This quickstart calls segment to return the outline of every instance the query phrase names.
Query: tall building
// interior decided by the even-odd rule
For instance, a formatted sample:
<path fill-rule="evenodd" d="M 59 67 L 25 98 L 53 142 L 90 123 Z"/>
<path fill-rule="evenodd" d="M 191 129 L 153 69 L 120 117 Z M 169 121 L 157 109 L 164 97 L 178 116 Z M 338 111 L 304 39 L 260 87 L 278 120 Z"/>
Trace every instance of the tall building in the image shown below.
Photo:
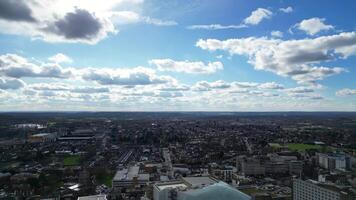
<path fill-rule="evenodd" d="M 304 181 L 299 179 L 295 179 L 294 181 L 293 179 L 293 200 L 353 200 L 355 196 L 352 195 L 354 194 L 348 193 L 345 189 L 332 184 L 327 184 L 311 180 L 308 180 Z"/>

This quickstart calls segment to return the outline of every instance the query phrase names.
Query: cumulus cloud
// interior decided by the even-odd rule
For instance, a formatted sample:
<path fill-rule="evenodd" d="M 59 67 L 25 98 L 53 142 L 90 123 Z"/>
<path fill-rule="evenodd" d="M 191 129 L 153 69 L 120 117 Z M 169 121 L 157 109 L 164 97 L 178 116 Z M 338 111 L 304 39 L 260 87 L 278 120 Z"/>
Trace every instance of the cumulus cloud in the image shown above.
<path fill-rule="evenodd" d="M 255 25 L 259 24 L 262 20 L 271 18 L 272 14 L 273 14 L 270 10 L 263 8 L 258 8 L 252 12 L 250 16 L 244 19 L 244 23 L 250 25 Z"/>
<path fill-rule="evenodd" d="M 271 34 L 272 37 L 280 38 L 283 37 L 283 32 L 279 31 L 272 31 Z"/>
<path fill-rule="evenodd" d="M 284 89 L 284 85 L 274 82 L 257 83 L 255 82 L 240 82 L 236 81 L 230 82 L 226 82 L 222 80 L 221 80 L 211 82 L 205 81 L 200 81 L 191 87 L 195 91 L 202 91 L 221 90 L 230 89 L 229 93 L 247 93 L 252 91 L 253 89 L 253 93 L 259 92 L 258 89 L 263 90 L 279 90 Z"/>
<path fill-rule="evenodd" d="M 240 24 L 227 25 L 215 24 L 201 24 L 188 26 L 185 28 L 193 30 L 199 29 L 210 30 L 214 30 L 233 29 L 239 29 L 248 27 L 248 25 L 255 25 L 259 24 L 262 20 L 271 18 L 272 14 L 273 14 L 270 10 L 262 8 L 258 8 L 251 13 L 249 17 L 245 18 Z"/>
<path fill-rule="evenodd" d="M 24 87 L 26 85 L 22 80 L 18 79 L 12 79 L 4 78 L 0 78 L 0 89 L 5 90 L 11 89 L 14 90 Z"/>
<path fill-rule="evenodd" d="M 4 55 L 0 55 L 0 75 L 13 78 L 29 77 L 36 78 L 50 78 L 65 79 L 91 81 L 103 85 L 118 85 L 127 86 L 144 85 L 167 84 L 175 85 L 178 82 L 173 78 L 169 76 L 161 76 L 156 74 L 156 71 L 150 68 L 143 67 L 127 68 L 75 68 L 65 68 L 56 63 L 44 63 L 40 65 L 37 65 L 20 56 L 13 54 L 8 54 Z M 77 92 L 84 91 L 89 88 L 83 88 L 74 91 Z M 66 89 L 61 85 L 57 85 L 56 89 Z M 97 92 L 106 90 L 102 88 L 96 88 Z"/>
<path fill-rule="evenodd" d="M 6 54 L 4 55 L 0 55 L 0 74 L 4 76 L 16 78 L 27 77 L 50 78 L 68 78 L 73 75 L 71 69 L 65 69 L 60 66 L 56 64 L 47 64 L 39 66 L 30 62 L 25 58 L 14 54 Z"/>
<path fill-rule="evenodd" d="M 346 88 L 344 89 L 342 89 L 336 92 L 336 95 L 339 96 L 355 96 L 356 94 L 356 89 L 352 89 Z"/>
<path fill-rule="evenodd" d="M 325 36 L 312 39 L 289 40 L 269 39 L 265 37 L 257 38 L 253 37 L 232 39 L 225 40 L 209 39 L 204 40 L 200 38 L 195 45 L 205 50 L 215 51 L 220 50 L 226 51 L 233 55 L 242 55 L 248 57 L 248 62 L 253 65 L 256 70 L 262 70 L 269 71 L 281 76 L 290 77 L 299 83 L 310 84 L 316 84 L 316 80 L 322 80 L 329 76 L 341 73 L 347 70 L 340 67 L 332 67 L 318 66 L 319 63 L 333 60 L 341 58 L 346 58 L 356 53 L 356 32 L 346 32 L 335 35 Z"/>
<path fill-rule="evenodd" d="M 154 65 L 161 71 L 171 71 L 188 73 L 195 74 L 210 74 L 223 69 L 223 64 L 220 62 L 210 62 L 206 64 L 202 62 L 179 61 L 177 61 L 170 59 L 154 59 L 149 61 L 149 64 Z"/>
<path fill-rule="evenodd" d="M 67 13 L 63 18 L 60 18 L 48 25 L 42 29 L 47 33 L 52 35 L 54 40 L 75 41 L 79 41 L 94 44 L 106 37 L 109 32 L 114 33 L 115 29 L 112 23 L 104 19 L 101 19 L 93 14 L 86 10 L 80 9 L 75 9 L 75 11 Z"/>
<path fill-rule="evenodd" d="M 198 82 L 191 88 L 195 91 L 209 91 L 215 89 L 226 89 L 231 87 L 231 84 L 221 80 L 219 80 L 214 82 L 200 81 Z"/>
<path fill-rule="evenodd" d="M 81 86 L 74 86 L 66 84 L 56 83 L 35 83 L 37 84 L 32 84 L 27 86 L 28 91 L 29 90 L 46 91 L 50 91 L 54 92 L 59 91 L 65 91 L 73 93 L 105 93 L 110 92 L 110 89 L 106 87 L 86 86 L 85 87 Z"/>
<path fill-rule="evenodd" d="M 95 69 L 91 68 L 82 70 L 82 78 L 87 81 L 94 81 L 102 85 L 128 85 L 126 86 L 135 85 L 143 85 L 160 84 L 173 82 L 177 81 L 171 77 L 167 76 L 160 76 L 156 75 L 154 70 L 148 68 L 142 67 L 135 67 L 137 68 L 125 69 Z"/>
<path fill-rule="evenodd" d="M 55 55 L 50 57 L 50 58 L 47 59 L 55 63 L 72 63 L 73 61 L 70 57 L 64 54 L 60 53 L 59 53 Z"/>
<path fill-rule="evenodd" d="M 187 29 L 193 29 L 191 30 L 197 29 L 214 30 L 231 29 L 239 29 L 248 27 L 244 24 L 234 25 L 229 25 L 213 24 L 210 24 L 206 25 L 192 25 L 187 27 Z"/>
<path fill-rule="evenodd" d="M 294 88 L 289 88 L 284 90 L 288 93 L 310 93 L 314 92 L 314 89 L 306 87 L 296 87 Z"/>
<path fill-rule="evenodd" d="M 102 1 L 98 0 L 84 1 L 70 1 L 54 0 L 50 1 L 44 0 L 25 1 L 4 0 L 0 2 L 0 33 L 23 35 L 28 36 L 34 39 L 40 39 L 49 42 L 69 42 L 71 43 L 78 42 L 90 44 L 95 44 L 105 38 L 109 35 L 118 33 L 118 26 L 131 23 L 144 23 L 159 26 L 168 26 L 177 25 L 177 22 L 170 20 L 163 20 L 141 15 L 139 12 L 143 2 L 142 0 L 136 0 L 132 1 L 124 0 Z"/>
<path fill-rule="evenodd" d="M 326 20 L 323 18 L 319 18 L 315 17 L 315 18 L 306 19 L 295 25 L 296 28 L 305 32 L 310 35 L 314 35 L 322 31 L 325 31 L 329 30 L 334 29 L 334 26 L 325 24 L 324 21 Z"/>
<path fill-rule="evenodd" d="M 275 82 L 268 82 L 266 83 L 260 84 L 258 87 L 261 89 L 282 89 L 285 87 L 281 84 L 279 84 Z"/>
<path fill-rule="evenodd" d="M 182 84 L 172 83 L 174 84 L 170 83 L 172 84 L 167 84 L 162 86 L 162 87 L 159 88 L 159 90 L 164 91 L 186 91 L 190 90 L 190 87 L 188 85 Z"/>
<path fill-rule="evenodd" d="M 34 17 L 32 15 L 32 11 L 28 5 L 26 4 L 24 0 L 1 0 L 0 3 L 0 19 L 3 19 L 13 21 L 36 22 L 34 21 L 36 21 Z"/>
<path fill-rule="evenodd" d="M 293 12 L 293 8 L 291 6 L 287 6 L 289 7 L 283 8 L 278 9 L 282 12 L 286 13 L 290 13 Z"/>

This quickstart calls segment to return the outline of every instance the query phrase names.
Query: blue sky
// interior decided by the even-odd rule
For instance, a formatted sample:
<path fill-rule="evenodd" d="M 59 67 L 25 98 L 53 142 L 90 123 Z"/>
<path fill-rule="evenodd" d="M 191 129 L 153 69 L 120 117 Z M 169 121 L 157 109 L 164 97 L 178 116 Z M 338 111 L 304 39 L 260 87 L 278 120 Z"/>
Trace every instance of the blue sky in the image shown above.
<path fill-rule="evenodd" d="M 61 0 L 2 0 L 0 4 L 0 111 L 75 111 L 79 110 L 102 111 L 356 111 L 356 30 L 355 14 L 356 4 L 353 0 L 338 1 L 244 0 L 214 0 L 210 1 L 196 0 L 187 1 L 133 0 L 114 0 L 110 1 L 88 0 L 65 1 Z"/>

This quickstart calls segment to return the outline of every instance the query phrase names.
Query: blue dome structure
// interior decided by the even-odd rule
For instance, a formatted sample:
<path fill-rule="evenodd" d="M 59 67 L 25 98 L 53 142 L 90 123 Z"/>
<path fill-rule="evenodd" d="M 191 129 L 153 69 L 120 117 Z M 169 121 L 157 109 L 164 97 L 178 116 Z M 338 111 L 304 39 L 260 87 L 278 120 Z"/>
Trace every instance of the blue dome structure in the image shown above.
<path fill-rule="evenodd" d="M 199 189 L 193 190 L 189 190 L 180 194 L 181 195 L 179 199 L 184 200 L 251 200 L 252 198 L 246 194 L 243 193 L 227 184 L 223 182 L 219 182 L 212 185 Z"/>

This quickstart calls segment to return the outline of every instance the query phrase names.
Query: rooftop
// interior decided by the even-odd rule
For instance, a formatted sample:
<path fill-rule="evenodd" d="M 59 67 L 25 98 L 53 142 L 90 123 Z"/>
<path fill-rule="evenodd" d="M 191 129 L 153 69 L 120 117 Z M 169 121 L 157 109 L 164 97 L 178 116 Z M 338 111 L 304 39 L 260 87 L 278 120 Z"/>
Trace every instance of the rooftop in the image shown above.
<path fill-rule="evenodd" d="M 184 189 L 188 187 L 187 185 L 182 182 L 169 182 L 171 183 L 158 184 L 155 186 L 159 189 L 157 190 L 163 190 L 167 188 L 173 189 L 175 188 L 179 188 Z"/>
<path fill-rule="evenodd" d="M 136 177 L 139 180 L 149 180 L 149 174 L 139 174 L 139 166 L 132 166 L 128 168 L 127 168 L 117 171 L 115 175 L 113 180 L 116 181 L 124 181 L 131 180 Z"/>
<path fill-rule="evenodd" d="M 217 180 L 212 178 L 208 176 L 202 176 L 200 177 L 182 177 L 183 181 L 189 185 L 190 185 L 190 187 L 194 188 L 198 187 L 202 187 L 206 186 L 211 185 L 218 182 Z"/>
<path fill-rule="evenodd" d="M 107 200 L 106 195 L 91 195 L 93 196 L 88 196 L 78 197 L 78 200 Z"/>
<path fill-rule="evenodd" d="M 251 200 L 252 198 L 248 195 L 234 188 L 223 182 L 219 182 L 200 189 L 193 189 L 182 192 L 182 200 Z"/>

